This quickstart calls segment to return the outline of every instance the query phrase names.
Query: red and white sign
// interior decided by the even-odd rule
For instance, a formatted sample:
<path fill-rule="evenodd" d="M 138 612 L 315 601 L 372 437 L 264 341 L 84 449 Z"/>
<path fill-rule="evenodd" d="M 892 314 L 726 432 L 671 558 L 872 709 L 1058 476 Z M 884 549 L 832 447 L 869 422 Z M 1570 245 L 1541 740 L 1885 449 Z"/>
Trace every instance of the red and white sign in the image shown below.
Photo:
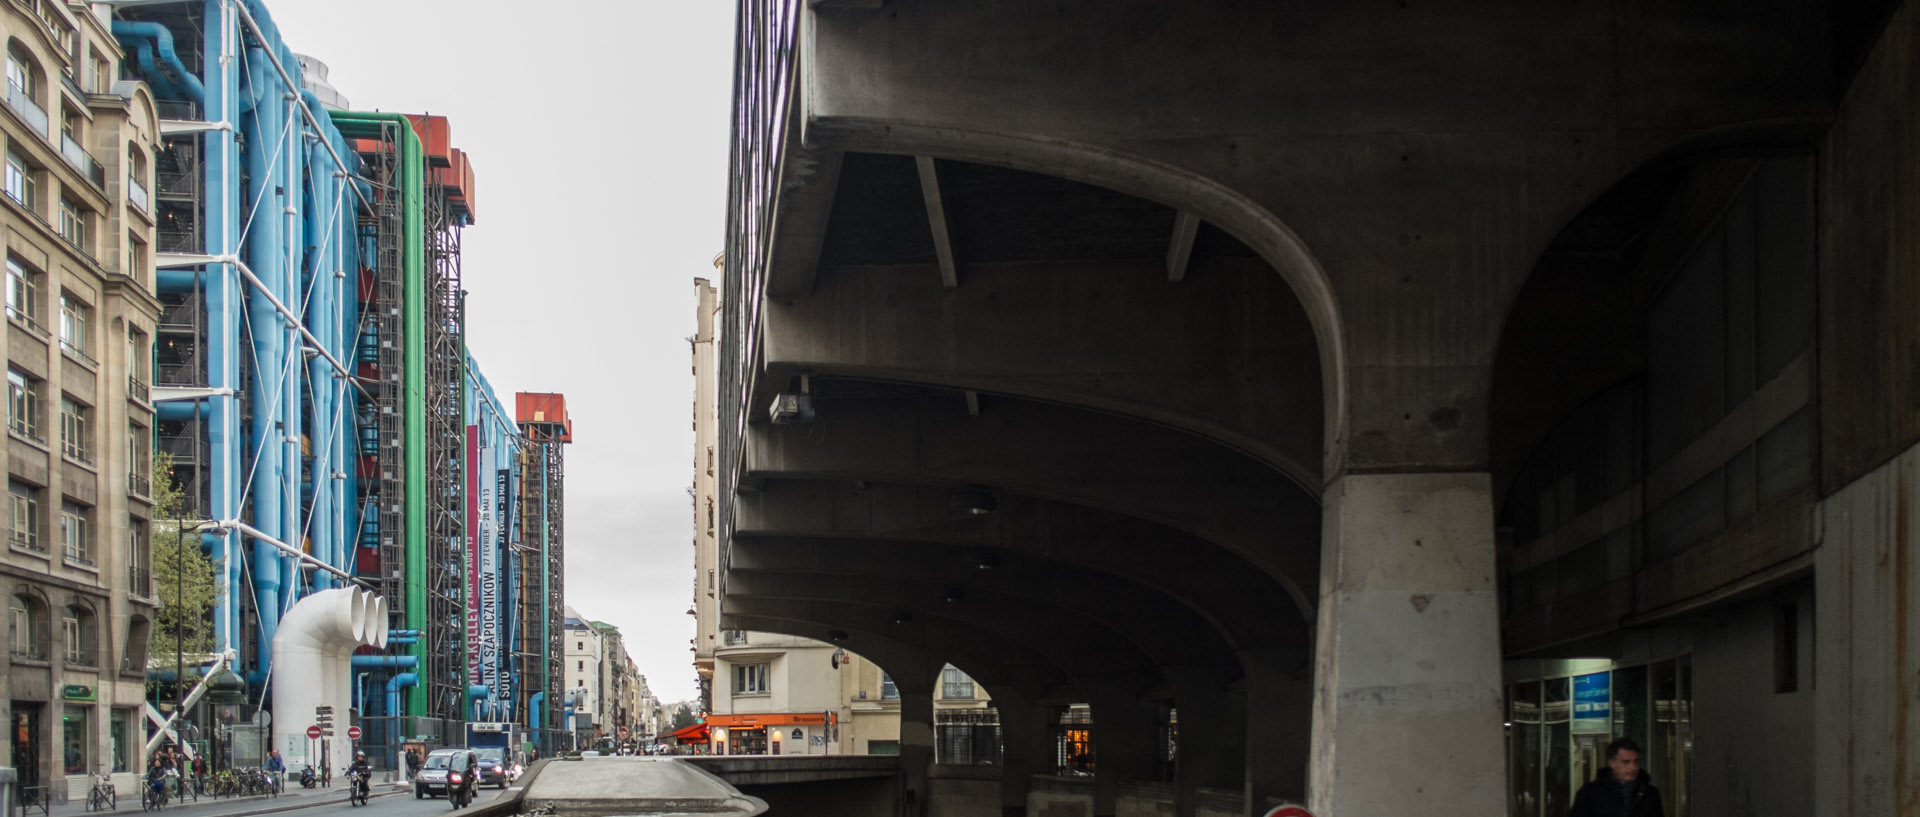
<path fill-rule="evenodd" d="M 1312 813 L 1304 807 L 1296 805 L 1283 805 L 1274 808 L 1265 814 L 1264 817 L 1313 817 Z"/>
<path fill-rule="evenodd" d="M 321 726 L 317 725 L 311 725 L 306 731 L 306 735 L 311 739 L 317 739 L 321 737 L 322 733 Z"/>
<path fill-rule="evenodd" d="M 353 741 L 357 741 L 361 739 L 362 735 L 362 731 L 360 727 L 356 726 L 350 726 L 346 733 L 348 738 Z"/>

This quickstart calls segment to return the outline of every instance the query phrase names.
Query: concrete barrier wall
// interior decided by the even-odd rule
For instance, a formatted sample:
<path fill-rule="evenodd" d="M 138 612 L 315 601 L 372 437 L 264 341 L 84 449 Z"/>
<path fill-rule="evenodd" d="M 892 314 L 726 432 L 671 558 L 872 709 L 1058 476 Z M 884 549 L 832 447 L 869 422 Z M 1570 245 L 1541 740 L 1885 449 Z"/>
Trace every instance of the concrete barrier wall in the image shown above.
<path fill-rule="evenodd" d="M 1177 813 L 1175 788 L 1171 783 L 1122 781 L 1117 788 L 1115 804 L 1115 817 L 1173 817 Z"/>
<path fill-rule="evenodd" d="M 1001 817 L 1000 782 L 997 771 L 990 777 L 977 775 L 955 776 L 940 774 L 943 767 L 935 766 L 929 776 L 929 790 L 928 817 Z"/>

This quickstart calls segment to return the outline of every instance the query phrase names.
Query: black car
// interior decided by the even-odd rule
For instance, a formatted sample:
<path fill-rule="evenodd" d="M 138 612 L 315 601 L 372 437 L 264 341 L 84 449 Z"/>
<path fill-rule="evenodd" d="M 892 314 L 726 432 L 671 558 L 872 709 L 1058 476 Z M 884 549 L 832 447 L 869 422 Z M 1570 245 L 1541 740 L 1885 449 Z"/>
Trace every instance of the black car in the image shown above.
<path fill-rule="evenodd" d="M 448 793 L 448 775 L 454 757 L 465 751 L 456 749 L 443 749 L 434 751 L 428 755 L 414 781 L 414 790 L 417 799 L 431 796 L 442 796 Z"/>
<path fill-rule="evenodd" d="M 509 786 L 507 770 L 511 762 L 504 749 L 497 747 L 473 747 L 469 749 L 476 754 L 481 773 L 478 783 L 482 785 L 494 785 L 503 790 Z"/>

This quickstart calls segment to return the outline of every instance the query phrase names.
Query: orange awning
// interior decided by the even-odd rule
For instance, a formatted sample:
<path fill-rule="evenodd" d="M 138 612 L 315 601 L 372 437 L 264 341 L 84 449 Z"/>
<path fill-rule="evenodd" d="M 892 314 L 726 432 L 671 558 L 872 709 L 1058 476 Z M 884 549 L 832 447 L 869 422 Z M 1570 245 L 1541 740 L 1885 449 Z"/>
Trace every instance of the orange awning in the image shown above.
<path fill-rule="evenodd" d="M 705 743 L 709 741 L 708 726 L 703 723 L 696 723 L 668 733 L 661 737 L 676 740 L 682 743 Z"/>

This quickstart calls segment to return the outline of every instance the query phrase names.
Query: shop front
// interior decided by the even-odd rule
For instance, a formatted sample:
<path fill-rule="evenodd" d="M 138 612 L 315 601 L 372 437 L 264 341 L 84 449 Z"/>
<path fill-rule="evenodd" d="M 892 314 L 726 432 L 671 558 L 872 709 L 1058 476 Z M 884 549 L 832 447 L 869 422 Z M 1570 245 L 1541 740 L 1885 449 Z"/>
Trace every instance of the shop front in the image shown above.
<path fill-rule="evenodd" d="M 827 754 L 836 753 L 838 717 L 835 713 L 809 712 L 741 715 L 710 715 L 706 721 L 715 754 L 750 755 Z"/>
<path fill-rule="evenodd" d="M 1606 746 L 1617 738 L 1631 738 L 1643 749 L 1645 766 L 1663 793 L 1666 815 L 1685 817 L 1691 810 L 1690 784 L 1693 761 L 1693 691 L 1691 655 L 1632 666 L 1599 659 L 1509 662 L 1508 700 L 1509 815 L 1513 817 L 1566 817 L 1577 789 L 1607 769 Z"/>

